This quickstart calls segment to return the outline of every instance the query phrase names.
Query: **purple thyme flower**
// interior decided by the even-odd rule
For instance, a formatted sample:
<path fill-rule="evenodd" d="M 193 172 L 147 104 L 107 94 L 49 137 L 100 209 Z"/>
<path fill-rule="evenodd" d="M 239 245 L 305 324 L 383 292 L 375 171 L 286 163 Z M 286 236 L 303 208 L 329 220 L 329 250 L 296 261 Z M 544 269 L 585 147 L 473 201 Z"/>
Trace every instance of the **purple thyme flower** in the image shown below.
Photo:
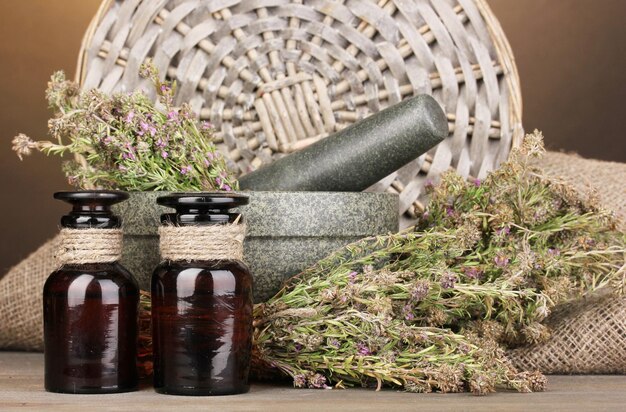
<path fill-rule="evenodd" d="M 169 155 L 167 151 L 163 150 L 161 151 L 161 155 L 163 159 L 167 159 Z"/>
<path fill-rule="evenodd" d="M 125 160 L 129 160 L 134 161 L 136 160 L 135 150 L 133 146 L 128 143 L 124 145 L 126 146 L 125 147 L 128 151 L 123 153 L 121 157 Z"/>
<path fill-rule="evenodd" d="M 349 283 L 351 284 L 355 283 L 357 275 L 357 272 L 353 271 L 348 274 Z"/>
<path fill-rule="evenodd" d="M 405 320 L 410 321 L 414 320 L 415 318 L 413 311 L 413 307 L 409 304 L 408 304 L 404 306 L 403 309 Z"/>
<path fill-rule="evenodd" d="M 207 121 L 203 121 L 201 124 L 201 128 L 205 130 L 210 129 L 213 127 L 211 123 Z"/>
<path fill-rule="evenodd" d="M 560 250 L 555 248 L 549 248 L 548 251 L 547 250 L 549 256 L 554 257 L 560 256 Z"/>
<path fill-rule="evenodd" d="M 135 115 L 134 111 L 131 110 L 127 115 L 124 120 L 127 123 L 131 123 Z"/>
<path fill-rule="evenodd" d="M 455 284 L 458 280 L 457 275 L 451 272 L 445 272 L 441 277 L 440 283 L 443 289 L 453 289 L 455 286 Z"/>
<path fill-rule="evenodd" d="M 295 343 L 294 347 L 296 352 L 300 352 L 303 348 L 303 345 L 299 343 Z"/>
<path fill-rule="evenodd" d="M 327 385 L 327 381 L 326 378 L 322 375 L 318 373 L 317 373 L 307 379 L 309 384 L 308 383 L 309 388 L 318 389 L 327 389 L 331 388 Z"/>
<path fill-rule="evenodd" d="M 495 263 L 497 267 L 503 268 L 506 267 L 509 263 L 509 258 L 503 255 L 498 254 L 494 259 L 494 263 Z"/>
<path fill-rule="evenodd" d="M 299 388 L 305 388 L 306 386 L 306 382 L 307 380 L 305 375 L 303 374 L 299 374 L 295 376 L 294 377 L 294 387 Z"/>
<path fill-rule="evenodd" d="M 481 180 L 477 178 L 473 180 L 473 182 L 476 187 L 480 187 L 482 182 L 481 181 Z"/>
<path fill-rule="evenodd" d="M 185 166 L 183 166 L 180 171 L 181 174 L 185 175 L 191 172 L 192 171 L 192 167 L 189 165 Z"/>
<path fill-rule="evenodd" d="M 476 267 L 467 267 L 464 269 L 464 273 L 468 278 L 477 280 L 481 278 L 483 274 L 482 270 L 481 270 Z"/>
<path fill-rule="evenodd" d="M 339 340 L 335 338 L 331 338 L 330 340 L 329 338 L 328 345 L 337 349 L 341 347 L 341 344 Z"/>
<path fill-rule="evenodd" d="M 455 212 L 453 207 L 451 206 L 447 206 L 446 209 L 446 215 L 449 217 L 454 216 Z"/>
<path fill-rule="evenodd" d="M 222 185 L 222 179 L 220 177 L 216 177 L 215 180 L 216 184 L 220 186 Z"/>
<path fill-rule="evenodd" d="M 226 191 L 232 191 L 232 189 L 229 185 L 225 184 L 222 187 L 223 190 Z"/>
<path fill-rule="evenodd" d="M 177 120 L 178 116 L 178 112 L 174 110 L 168 112 L 167 117 L 168 120 Z"/>
<path fill-rule="evenodd" d="M 211 152 L 207 152 L 206 156 L 211 162 L 214 158 L 214 154 Z"/>
<path fill-rule="evenodd" d="M 510 233 L 510 228 L 509 226 L 505 226 L 496 230 L 496 234 L 500 236 L 508 236 Z"/>
<path fill-rule="evenodd" d="M 427 281 L 422 280 L 418 281 L 417 281 L 410 291 L 411 298 L 415 301 L 419 302 L 420 301 L 426 297 L 429 291 L 429 284 Z"/>
<path fill-rule="evenodd" d="M 143 136 L 148 129 L 148 125 L 145 121 L 141 121 L 139 127 L 140 125 L 140 129 L 137 133 L 138 135 Z"/>
<path fill-rule="evenodd" d="M 147 132 L 153 137 L 154 137 L 156 133 L 156 129 L 153 125 L 146 123 L 148 122 L 141 121 L 140 124 L 140 130 L 136 133 L 141 136 L 142 136 Z"/>
<path fill-rule="evenodd" d="M 113 139 L 113 137 L 111 136 L 107 136 L 107 137 L 103 139 L 103 142 L 108 145 L 108 144 L 112 143 Z"/>
<path fill-rule="evenodd" d="M 363 343 L 358 343 L 357 346 L 357 350 L 359 354 L 363 356 L 367 356 L 371 354 L 371 352 L 368 346 Z"/>

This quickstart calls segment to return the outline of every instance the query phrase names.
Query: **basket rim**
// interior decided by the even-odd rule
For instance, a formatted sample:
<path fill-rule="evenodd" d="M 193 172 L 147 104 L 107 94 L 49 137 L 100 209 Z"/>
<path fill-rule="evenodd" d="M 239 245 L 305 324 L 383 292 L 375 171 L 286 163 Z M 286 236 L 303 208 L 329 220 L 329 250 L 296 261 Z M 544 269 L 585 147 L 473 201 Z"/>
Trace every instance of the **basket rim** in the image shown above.
<path fill-rule="evenodd" d="M 473 0 L 485 22 L 493 43 L 494 48 L 499 60 L 505 69 L 506 80 L 509 91 L 510 114 L 513 130 L 512 147 L 519 146 L 523 138 L 523 130 L 522 123 L 523 107 L 521 91 L 521 83 L 515 57 L 510 44 L 499 21 L 486 0 Z M 75 80 L 81 87 L 84 82 L 87 69 L 87 47 L 91 42 L 98 26 L 112 5 L 116 0 L 103 0 L 96 13 L 91 20 L 81 42 L 75 74 Z"/>

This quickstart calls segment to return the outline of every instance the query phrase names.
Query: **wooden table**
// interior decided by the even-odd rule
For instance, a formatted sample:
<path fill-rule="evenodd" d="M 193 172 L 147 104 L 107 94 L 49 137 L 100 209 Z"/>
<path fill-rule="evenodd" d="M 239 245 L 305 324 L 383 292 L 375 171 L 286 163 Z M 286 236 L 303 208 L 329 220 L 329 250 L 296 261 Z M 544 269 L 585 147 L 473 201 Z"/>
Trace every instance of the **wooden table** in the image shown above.
<path fill-rule="evenodd" d="M 261 384 L 253 384 L 250 392 L 243 395 L 216 397 L 187 397 L 158 395 L 150 387 L 137 392 L 111 395 L 69 395 L 48 393 L 43 390 L 43 355 L 36 353 L 0 352 L 0 411 L 93 411 L 102 410 L 125 411 L 175 411 L 200 409 L 214 411 L 257 411 L 268 410 L 272 412 L 289 411 L 381 411 L 385 412 L 408 411 L 507 411 L 626 411 L 626 376 L 549 376 L 549 391 L 542 393 L 524 394 L 504 392 L 478 397 L 467 394 L 413 394 L 388 390 L 379 392 L 363 389 L 335 390 L 297 390 L 290 387 Z"/>

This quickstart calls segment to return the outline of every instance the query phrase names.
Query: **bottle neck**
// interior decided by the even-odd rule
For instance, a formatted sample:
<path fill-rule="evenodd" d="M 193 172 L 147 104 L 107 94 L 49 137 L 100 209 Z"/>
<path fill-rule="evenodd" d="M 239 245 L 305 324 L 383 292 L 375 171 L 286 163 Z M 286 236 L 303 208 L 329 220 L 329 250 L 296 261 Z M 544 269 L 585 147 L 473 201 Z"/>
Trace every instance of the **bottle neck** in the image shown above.
<path fill-rule="evenodd" d="M 194 226 L 215 225 L 233 223 L 241 220 L 241 215 L 238 213 L 230 213 L 220 210 L 211 210 L 190 209 L 182 211 L 180 209 L 178 212 L 165 214 L 161 215 L 161 223 L 178 226 Z"/>
<path fill-rule="evenodd" d="M 119 191 L 88 191 L 56 192 L 53 198 L 64 201 L 72 205 L 72 210 L 61 218 L 61 223 L 62 227 L 70 229 L 116 229 L 121 227 L 121 219 L 113 214 L 111 210 L 111 206 L 128 198 L 128 193 Z"/>
<path fill-rule="evenodd" d="M 61 218 L 61 225 L 63 228 L 76 229 L 86 229 L 90 228 L 105 229 L 113 229 L 121 227 L 121 219 L 117 216 L 113 215 L 109 212 L 103 212 L 99 213 L 95 212 L 85 213 L 77 213 L 73 211 Z"/>

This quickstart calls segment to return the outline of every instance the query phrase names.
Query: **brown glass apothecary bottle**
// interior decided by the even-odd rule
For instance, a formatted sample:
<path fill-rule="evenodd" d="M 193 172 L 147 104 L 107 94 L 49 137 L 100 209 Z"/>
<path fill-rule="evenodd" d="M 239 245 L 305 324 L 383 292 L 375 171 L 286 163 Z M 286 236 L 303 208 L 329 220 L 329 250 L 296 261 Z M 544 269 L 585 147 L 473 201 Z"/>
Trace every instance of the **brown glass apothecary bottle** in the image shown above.
<path fill-rule="evenodd" d="M 99 233 L 122 237 L 120 232 L 110 230 L 120 228 L 121 220 L 110 212 L 110 206 L 128 198 L 128 193 L 116 191 L 84 191 L 80 192 L 56 192 L 54 197 L 72 204 L 73 210 L 61 219 L 61 227 L 74 230 L 74 234 L 82 230 L 78 243 L 72 238 L 77 250 L 70 247 L 66 250 L 66 262 L 50 275 L 45 284 L 43 293 L 45 368 L 45 390 L 52 392 L 89 394 L 96 393 L 115 393 L 136 390 L 138 385 L 137 360 L 137 316 L 139 292 L 137 284 L 130 273 L 117 262 L 115 248 L 98 238 Z M 110 248 L 108 257 L 101 254 L 100 258 L 108 261 L 84 262 L 98 258 L 98 252 L 90 250 L 90 240 Z M 121 238 L 117 238 L 120 246 Z"/>
<path fill-rule="evenodd" d="M 164 231 L 161 235 L 161 254 L 166 260 L 155 269 L 152 279 L 152 323 L 154 362 L 154 388 L 159 393 L 183 395 L 223 395 L 241 393 L 248 391 L 248 375 L 250 359 L 252 331 L 252 277 L 246 265 L 239 260 L 226 258 L 212 258 L 211 246 L 207 244 L 206 258 L 196 259 L 191 256 L 167 257 L 164 248 Z M 157 203 L 176 209 L 176 213 L 165 214 L 160 217 L 163 224 L 181 228 L 191 226 L 202 228 L 210 227 L 215 237 L 219 237 L 220 227 L 241 221 L 241 214 L 229 212 L 231 208 L 247 204 L 247 197 L 234 194 L 199 193 L 195 194 L 174 194 L 158 198 Z M 198 238 L 191 238 L 192 243 L 203 242 Z"/>

